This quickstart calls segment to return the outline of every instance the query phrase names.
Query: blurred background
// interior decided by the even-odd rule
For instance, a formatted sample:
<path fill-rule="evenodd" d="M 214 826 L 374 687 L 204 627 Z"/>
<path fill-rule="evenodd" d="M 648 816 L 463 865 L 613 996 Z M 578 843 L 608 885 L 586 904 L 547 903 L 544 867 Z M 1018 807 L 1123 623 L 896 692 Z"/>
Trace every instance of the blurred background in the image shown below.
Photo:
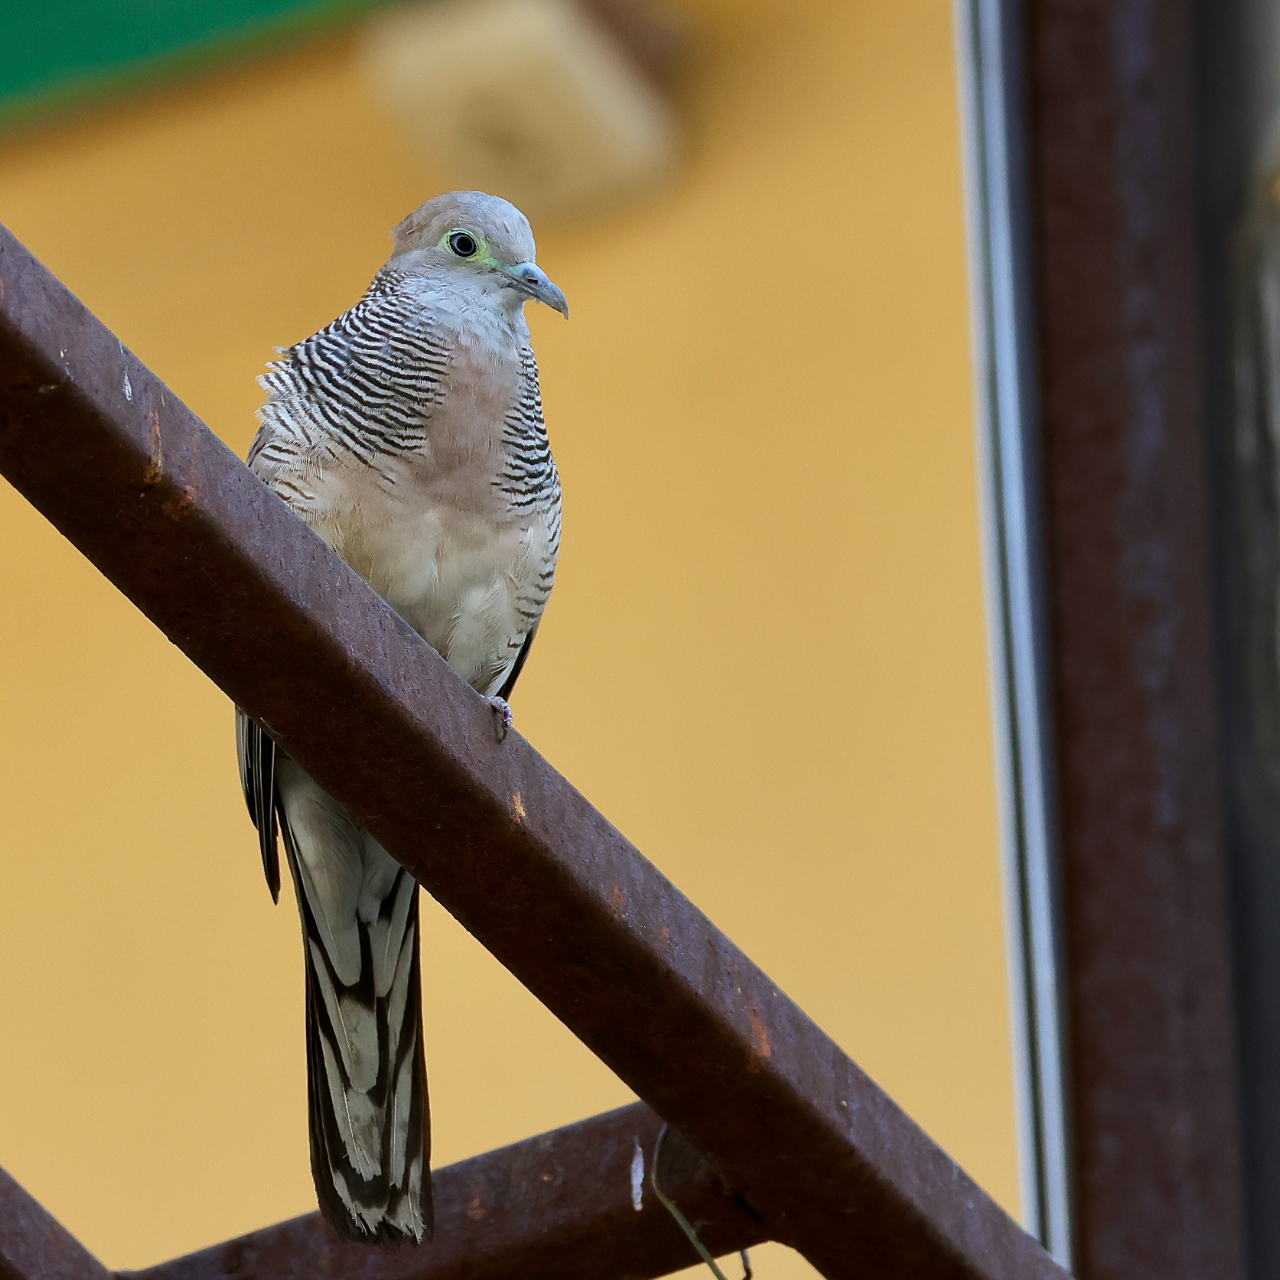
<path fill-rule="evenodd" d="M 566 492 L 565 540 L 555 594 L 514 702 L 518 729 L 798 1001 L 1000 1202 L 1017 1213 L 1018 1176 L 975 458 L 955 53 L 949 0 L 667 0 L 662 9 L 612 0 L 387 8 L 262 0 L 64 0 L 0 11 L 0 219 L 243 457 L 253 435 L 262 364 L 354 303 L 389 252 L 388 228 L 437 191 L 475 182 L 527 206 L 545 269 L 570 297 L 573 320 L 530 310 L 550 431 Z M 292 903 L 273 910 L 237 785 L 230 703 L 9 488 L 0 481 L 0 947 L 7 1030 L 0 1040 L 0 1163 L 111 1268 L 140 1267 L 314 1208 L 306 1145 L 302 964 Z M 427 1048 L 439 1165 L 629 1101 L 628 1091 L 440 909 L 427 902 L 423 962 Z M 811 1274 L 800 1257 L 772 1245 L 755 1254 L 760 1280 Z"/>

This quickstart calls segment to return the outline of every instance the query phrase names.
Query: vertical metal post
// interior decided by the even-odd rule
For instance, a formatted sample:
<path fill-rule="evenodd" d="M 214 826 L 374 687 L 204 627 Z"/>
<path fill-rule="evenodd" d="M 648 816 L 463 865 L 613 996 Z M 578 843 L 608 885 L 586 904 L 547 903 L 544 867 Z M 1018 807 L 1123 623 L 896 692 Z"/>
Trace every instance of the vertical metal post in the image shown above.
<path fill-rule="evenodd" d="M 957 0 L 956 10 L 967 178 L 972 318 L 994 718 L 997 744 L 1023 1221 L 1058 1262 L 1071 1267 L 1071 1220 L 1067 1103 L 1063 1064 L 1064 1021 L 1060 979 L 1061 955 L 1060 896 L 1055 835 L 1051 705 L 1049 691 L 1035 345 L 1029 238 L 1022 15 L 1019 0 Z"/>
<path fill-rule="evenodd" d="M 1189 0 L 1025 0 L 1029 146 L 1051 641 L 1070 1074 L 1075 1268 L 1087 1280 L 1235 1280 L 1245 1272 L 1233 993 L 1217 674 L 1214 657 L 1203 368 L 1206 334 L 1200 273 L 1201 175 L 1196 162 L 1197 90 Z"/>

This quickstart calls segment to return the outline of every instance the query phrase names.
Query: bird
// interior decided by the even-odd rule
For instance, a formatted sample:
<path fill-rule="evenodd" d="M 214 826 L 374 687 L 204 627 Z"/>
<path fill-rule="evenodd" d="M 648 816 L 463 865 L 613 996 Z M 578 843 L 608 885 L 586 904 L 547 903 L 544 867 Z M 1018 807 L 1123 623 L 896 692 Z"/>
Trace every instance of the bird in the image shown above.
<path fill-rule="evenodd" d="M 377 592 L 493 707 L 500 739 L 512 721 L 508 700 L 530 650 L 554 582 L 561 532 L 561 488 L 544 421 L 538 371 L 523 307 L 534 300 L 569 316 L 565 296 L 537 264 L 534 239 L 525 215 L 504 199 L 480 192 L 457 191 L 429 200 L 394 227 L 392 254 L 355 306 L 305 340 L 278 352 L 259 381 L 267 393 L 247 465 Z M 282 839 L 301 917 L 306 975 L 306 1032 L 310 1160 L 319 1208 L 340 1239 L 394 1247 L 431 1238 L 430 1125 L 422 1026 L 417 885 L 407 871 L 243 710 L 237 708 L 237 746 L 241 782 L 273 901 L 280 890 L 278 843 Z"/>

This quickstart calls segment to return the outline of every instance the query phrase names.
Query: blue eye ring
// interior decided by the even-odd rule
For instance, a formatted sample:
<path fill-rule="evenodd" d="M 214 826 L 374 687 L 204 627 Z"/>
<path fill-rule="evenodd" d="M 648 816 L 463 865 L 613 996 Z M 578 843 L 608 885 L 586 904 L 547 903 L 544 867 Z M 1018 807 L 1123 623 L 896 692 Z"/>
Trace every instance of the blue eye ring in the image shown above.
<path fill-rule="evenodd" d="M 481 249 L 477 239 L 472 233 L 459 229 L 450 233 L 447 239 L 449 250 L 460 258 L 467 259 L 475 257 Z"/>

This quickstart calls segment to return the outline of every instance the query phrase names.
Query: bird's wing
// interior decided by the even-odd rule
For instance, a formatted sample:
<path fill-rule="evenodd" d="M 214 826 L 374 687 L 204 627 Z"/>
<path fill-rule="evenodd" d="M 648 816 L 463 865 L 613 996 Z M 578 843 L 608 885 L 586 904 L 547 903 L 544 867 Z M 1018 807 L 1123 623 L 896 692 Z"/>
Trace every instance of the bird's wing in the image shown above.
<path fill-rule="evenodd" d="M 535 622 L 526 636 L 513 665 L 499 691 L 497 696 L 505 700 L 509 699 L 528 656 L 538 629 L 539 622 Z"/>
<path fill-rule="evenodd" d="M 515 606 L 527 629 L 515 659 L 495 693 L 501 698 L 508 699 L 528 657 L 543 612 L 553 586 L 561 533 L 561 488 L 544 421 L 537 364 L 531 346 L 521 347 L 519 389 L 515 403 L 503 422 L 503 435 L 508 454 L 497 487 L 513 510 L 541 509 L 546 515 L 546 543 L 540 548 L 541 570 L 520 594 Z"/>
<path fill-rule="evenodd" d="M 370 462 L 380 453 L 406 453 L 422 447 L 433 407 L 440 402 L 451 347 L 426 309 L 406 290 L 404 273 L 382 270 L 358 304 L 309 338 L 284 352 L 260 380 L 270 395 L 259 413 L 261 427 L 248 454 L 248 464 L 305 518 L 317 497 L 304 478 L 317 453 L 343 446 Z M 241 782 L 250 815 L 257 829 L 264 872 L 274 900 L 278 900 L 280 881 L 277 835 L 276 747 L 265 731 L 237 710 L 237 737 Z"/>
<path fill-rule="evenodd" d="M 276 745 L 263 729 L 240 709 L 236 707 L 236 730 L 240 780 L 249 815 L 259 835 L 259 845 L 265 877 L 274 902 L 279 902 L 280 875 L 277 838 Z"/>

